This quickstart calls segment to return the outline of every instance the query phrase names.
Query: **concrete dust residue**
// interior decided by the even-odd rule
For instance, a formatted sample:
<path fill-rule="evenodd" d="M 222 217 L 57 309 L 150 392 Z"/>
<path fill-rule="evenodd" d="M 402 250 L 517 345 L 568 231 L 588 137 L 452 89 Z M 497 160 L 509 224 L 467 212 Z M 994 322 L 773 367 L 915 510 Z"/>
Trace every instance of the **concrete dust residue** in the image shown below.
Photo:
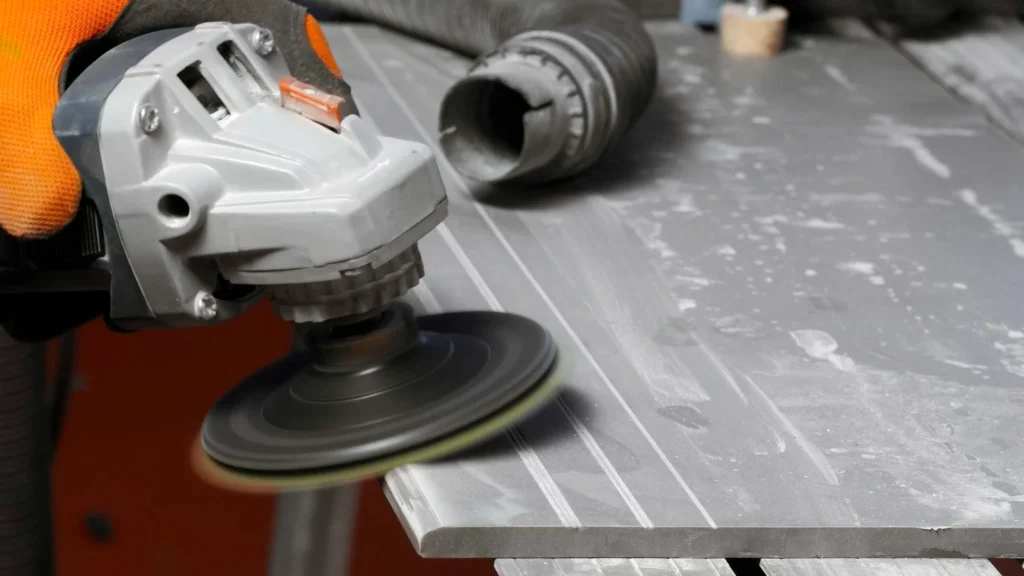
<path fill-rule="evenodd" d="M 881 194 L 876 192 L 860 193 L 812 193 L 807 196 L 816 204 L 824 207 L 828 207 L 843 204 L 882 204 L 886 202 L 886 198 Z"/>
<path fill-rule="evenodd" d="M 662 226 L 661 222 L 656 222 L 642 218 L 636 218 L 631 221 L 630 224 L 634 231 L 644 244 L 646 248 L 656 253 L 663 259 L 669 259 L 678 255 L 661 237 L 662 231 Z"/>
<path fill-rule="evenodd" d="M 839 222 L 821 219 L 822 218 L 811 218 L 800 220 L 792 220 L 787 216 L 780 214 L 773 215 L 754 217 L 754 221 L 766 228 L 766 231 L 773 231 L 778 234 L 778 230 L 772 228 L 776 224 L 784 224 L 801 228 L 827 230 L 837 230 L 846 228 L 845 224 Z"/>
<path fill-rule="evenodd" d="M 671 208 L 674 212 L 688 214 L 698 214 L 702 213 L 695 203 L 694 198 L 692 194 L 682 194 L 679 198 L 675 205 Z"/>
<path fill-rule="evenodd" d="M 881 115 L 872 115 L 873 123 L 867 128 L 868 132 L 881 138 L 881 144 L 890 147 L 904 149 L 911 152 L 917 162 L 923 167 L 942 179 L 949 179 L 951 175 L 951 170 L 946 164 L 939 160 L 920 137 L 935 137 L 954 136 L 969 137 L 977 135 L 975 130 L 948 128 L 925 128 L 898 124 L 891 116 Z"/>
<path fill-rule="evenodd" d="M 698 161 L 721 163 L 735 163 L 740 161 L 746 156 L 755 156 L 762 157 L 770 154 L 771 151 L 763 147 L 746 147 L 733 145 L 720 140 L 708 140 L 700 143 L 696 149 L 696 153 Z"/>
<path fill-rule="evenodd" d="M 838 344 L 831 335 L 823 331 L 803 329 L 789 332 L 794 340 L 810 357 L 821 360 L 827 360 L 838 369 L 845 372 L 855 371 L 856 365 L 847 355 L 837 354 Z"/>
<path fill-rule="evenodd" d="M 957 197 L 965 204 L 972 208 L 977 215 L 988 221 L 996 235 L 1005 238 L 1016 256 L 1024 259 L 1024 241 L 1013 226 L 991 207 L 980 202 L 976 193 L 972 190 L 965 189 L 957 192 Z"/>
<path fill-rule="evenodd" d="M 831 230 L 844 229 L 845 225 L 839 222 L 825 220 L 818 218 L 811 218 L 809 219 L 793 223 L 794 226 L 814 229 Z"/>
<path fill-rule="evenodd" d="M 847 272 L 866 275 L 874 275 L 875 271 L 875 264 L 870 262 L 860 261 L 851 261 L 849 262 L 844 262 L 837 265 L 837 268 Z"/>
<path fill-rule="evenodd" d="M 831 65 L 826 65 L 824 68 L 827 75 L 844 88 L 852 92 L 856 91 L 855 87 L 840 69 Z"/>
<path fill-rule="evenodd" d="M 786 432 L 790 435 L 809 458 L 828 483 L 835 486 L 839 484 L 839 479 L 823 452 L 811 441 L 807 437 L 800 429 L 777 405 L 749 375 L 741 374 L 760 400 L 780 422 Z M 778 438 L 777 443 L 780 453 L 785 451 L 785 443 Z"/>

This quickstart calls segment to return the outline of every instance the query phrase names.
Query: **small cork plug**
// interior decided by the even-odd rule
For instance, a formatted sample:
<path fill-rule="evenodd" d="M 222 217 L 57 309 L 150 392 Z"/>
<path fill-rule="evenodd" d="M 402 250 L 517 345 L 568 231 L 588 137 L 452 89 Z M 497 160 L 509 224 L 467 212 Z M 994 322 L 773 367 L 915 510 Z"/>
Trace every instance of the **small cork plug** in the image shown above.
<path fill-rule="evenodd" d="M 789 11 L 779 6 L 768 6 L 763 0 L 748 0 L 742 3 L 727 3 L 722 5 L 720 17 L 720 36 L 722 49 L 725 53 L 735 56 L 761 58 L 774 56 L 781 50 L 785 40 L 786 26 Z"/>

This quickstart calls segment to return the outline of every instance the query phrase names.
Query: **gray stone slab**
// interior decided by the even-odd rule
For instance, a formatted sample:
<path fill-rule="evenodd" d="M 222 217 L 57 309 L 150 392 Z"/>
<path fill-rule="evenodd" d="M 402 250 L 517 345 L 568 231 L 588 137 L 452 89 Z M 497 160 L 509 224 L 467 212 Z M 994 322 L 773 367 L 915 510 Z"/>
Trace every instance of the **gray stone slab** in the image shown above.
<path fill-rule="evenodd" d="M 495 570 L 499 576 L 735 576 L 725 560 L 651 559 L 610 559 L 499 559 L 495 561 Z"/>
<path fill-rule="evenodd" d="M 1024 140 L 1024 65 L 1024 26 L 1017 20 L 998 18 L 987 18 L 946 36 L 930 39 L 905 40 L 899 43 L 904 51 L 937 80 L 963 99 L 982 107 L 996 124 L 1018 139 Z"/>
<path fill-rule="evenodd" d="M 938 559 L 766 559 L 761 561 L 761 567 L 768 576 L 999 576 L 999 573 L 988 560 Z"/>
<path fill-rule="evenodd" d="M 558 402 L 488 445 L 448 461 L 406 467 L 387 476 L 386 490 L 420 555 L 437 557 L 558 558 L 888 557 L 1011 556 L 1024 549 L 1024 450 L 1019 416 L 1024 403 L 1024 311 L 1018 298 L 1024 282 L 1024 203 L 1022 150 L 991 126 L 982 112 L 955 99 L 889 46 L 874 40 L 799 38 L 795 48 L 767 62 L 732 61 L 718 54 L 717 38 L 666 22 L 650 27 L 661 54 L 659 97 L 627 142 L 584 179 L 543 190 L 489 190 L 461 178 L 440 159 L 451 202 L 449 220 L 422 244 L 428 275 L 414 298 L 422 310 L 495 309 L 525 314 L 548 326 L 560 346 L 566 390 Z M 430 51 L 377 29 L 329 27 L 327 34 L 364 110 L 386 134 L 434 142 L 439 98 L 455 76 L 421 62 Z"/>

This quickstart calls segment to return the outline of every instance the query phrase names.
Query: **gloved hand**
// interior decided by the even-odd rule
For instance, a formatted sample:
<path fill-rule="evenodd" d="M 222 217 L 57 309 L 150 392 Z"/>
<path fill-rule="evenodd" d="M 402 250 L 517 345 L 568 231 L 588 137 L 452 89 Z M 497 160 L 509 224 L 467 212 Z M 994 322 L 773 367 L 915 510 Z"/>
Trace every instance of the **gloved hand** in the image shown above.
<path fill-rule="evenodd" d="M 16 238 L 45 238 L 63 229 L 76 215 L 81 197 L 81 183 L 78 173 L 58 143 L 51 128 L 52 118 L 61 90 L 105 50 L 134 37 L 156 30 L 191 26 L 210 21 L 251 22 L 270 29 L 295 77 L 342 96 L 349 93 L 316 19 L 288 0 L 0 0 L 0 183 L 0 228 Z"/>

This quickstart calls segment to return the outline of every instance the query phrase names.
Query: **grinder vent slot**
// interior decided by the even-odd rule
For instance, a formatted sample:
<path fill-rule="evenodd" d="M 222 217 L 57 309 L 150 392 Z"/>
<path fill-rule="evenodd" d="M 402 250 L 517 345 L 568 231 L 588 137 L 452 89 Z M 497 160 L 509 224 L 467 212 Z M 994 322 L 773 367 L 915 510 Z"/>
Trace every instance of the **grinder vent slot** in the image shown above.
<path fill-rule="evenodd" d="M 222 121 L 230 116 L 229 110 L 202 72 L 200 63 L 196 62 L 182 70 L 177 76 L 215 121 Z"/>
<path fill-rule="evenodd" d="M 247 91 L 257 97 L 264 96 L 269 93 L 269 88 L 265 81 L 256 71 L 251 62 L 233 41 L 225 41 L 218 46 L 218 52 L 240 80 Z"/>

